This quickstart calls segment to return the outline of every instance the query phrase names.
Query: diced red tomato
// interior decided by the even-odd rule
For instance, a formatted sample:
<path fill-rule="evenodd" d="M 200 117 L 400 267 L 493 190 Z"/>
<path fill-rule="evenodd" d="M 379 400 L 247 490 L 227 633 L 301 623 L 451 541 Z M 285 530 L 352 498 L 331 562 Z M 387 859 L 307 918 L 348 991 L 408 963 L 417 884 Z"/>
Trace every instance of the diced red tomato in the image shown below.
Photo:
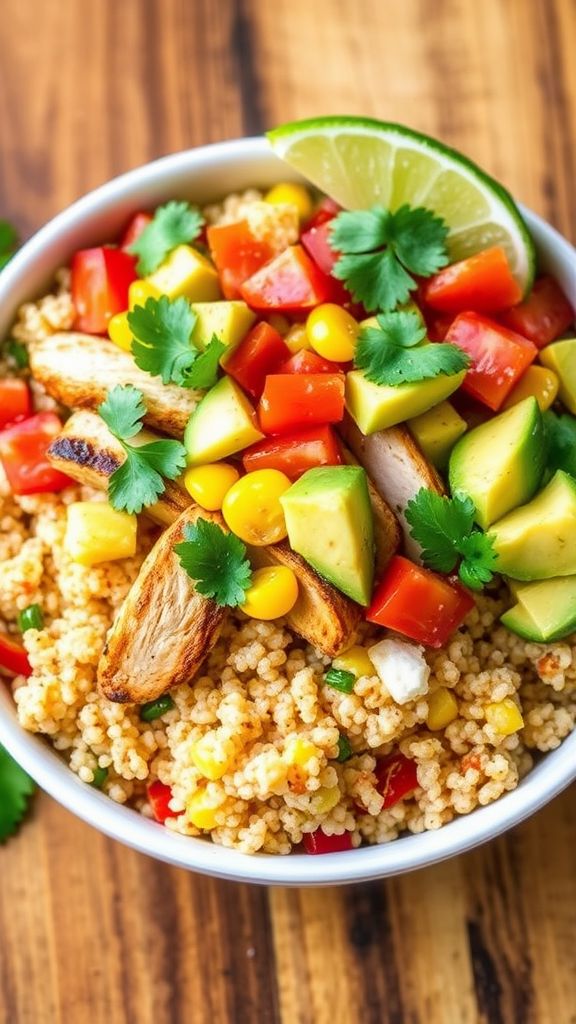
<path fill-rule="evenodd" d="M 148 212 L 138 212 L 130 220 L 122 236 L 120 243 L 120 248 L 127 251 L 138 239 L 153 219 L 153 215 Z"/>
<path fill-rule="evenodd" d="M 402 556 L 395 555 L 390 562 L 383 579 L 377 587 L 366 615 L 367 620 L 396 631 L 422 644 L 436 648 L 442 647 L 461 624 L 468 613 L 474 606 L 474 600 L 471 594 L 456 581 L 439 575 L 415 564 Z"/>
<path fill-rule="evenodd" d="M 73 256 L 71 283 L 72 297 L 76 313 L 75 325 L 78 330 L 92 334 L 105 334 L 111 316 L 128 309 L 128 287 L 136 278 L 136 257 L 122 250 L 109 247 L 99 247 L 79 251 Z"/>
<path fill-rule="evenodd" d="M 416 762 L 406 757 L 400 751 L 377 761 L 375 772 L 377 779 L 377 790 L 384 798 L 383 810 L 392 807 L 404 797 L 409 795 L 418 787 L 417 768 Z"/>
<path fill-rule="evenodd" d="M 330 426 L 320 426 L 281 437 L 258 442 L 243 452 L 243 464 L 246 472 L 262 469 L 276 469 L 282 472 L 292 480 L 296 480 L 309 469 L 329 465 L 339 465 L 341 461 L 340 450 Z"/>
<path fill-rule="evenodd" d="M 240 287 L 275 255 L 269 243 L 254 236 L 247 221 L 242 220 L 235 223 L 207 227 L 207 242 L 219 274 L 221 286 L 225 298 L 233 300 L 240 298 Z"/>
<path fill-rule="evenodd" d="M 147 796 L 153 812 L 155 820 L 163 825 L 168 817 L 178 817 L 178 812 L 173 811 L 169 806 L 170 801 L 172 798 L 172 791 L 170 787 L 164 784 L 160 780 L 155 780 L 147 786 Z"/>
<path fill-rule="evenodd" d="M 331 274 L 332 270 L 340 255 L 330 244 L 330 236 L 333 218 L 322 221 L 321 225 L 310 227 L 302 234 L 301 239 L 302 244 L 310 256 L 325 274 Z"/>
<path fill-rule="evenodd" d="M 426 322 L 427 334 L 430 341 L 437 342 L 441 342 L 445 341 L 446 335 L 454 319 L 454 315 L 437 313 L 424 307 L 422 311 Z"/>
<path fill-rule="evenodd" d="M 319 226 L 326 221 L 331 220 L 343 209 L 334 199 L 324 196 L 315 211 L 305 225 L 306 230 Z"/>
<path fill-rule="evenodd" d="M 313 855 L 325 854 L 348 851 L 353 849 L 350 832 L 345 832 L 341 835 L 335 835 L 327 836 L 320 828 L 311 833 L 304 833 L 302 841 L 306 853 Z"/>
<path fill-rule="evenodd" d="M 536 280 L 532 289 L 526 300 L 501 314 L 499 321 L 512 330 L 522 335 L 533 343 L 540 349 L 561 336 L 574 322 L 575 312 L 555 280 L 549 276 L 542 276 Z"/>
<path fill-rule="evenodd" d="M 326 275 L 322 273 L 301 245 L 293 245 L 286 249 L 249 278 L 241 287 L 242 298 L 255 310 L 291 311 L 311 309 L 323 302 L 331 301 L 331 291 L 330 282 Z"/>
<path fill-rule="evenodd" d="M 281 374 L 269 375 L 266 379 L 265 387 L 259 404 L 259 417 L 262 430 L 268 434 L 285 434 L 303 426 L 339 422 L 344 416 L 344 374 L 321 374 Z"/>
<path fill-rule="evenodd" d="M 519 378 L 537 356 L 538 350 L 532 342 L 492 320 L 470 311 L 457 316 L 447 333 L 445 340 L 463 349 L 472 358 L 472 366 L 468 371 L 462 385 L 463 390 L 482 402 L 495 412 L 499 409 Z"/>
<path fill-rule="evenodd" d="M 0 459 L 13 493 L 19 495 L 57 492 L 74 483 L 71 479 L 53 467 L 47 460 L 46 453 L 49 446 L 62 429 L 61 420 L 53 413 L 44 411 L 13 425 L 0 432 Z"/>
<path fill-rule="evenodd" d="M 335 373 L 340 372 L 341 368 L 339 364 L 325 359 L 309 349 L 301 349 L 290 357 L 280 368 L 278 372 L 285 374 L 304 373 L 308 374 L 327 373 Z"/>
<path fill-rule="evenodd" d="M 30 391 L 25 381 L 17 378 L 0 379 L 0 429 L 17 420 L 30 415 L 31 410 Z"/>
<path fill-rule="evenodd" d="M 497 312 L 514 305 L 522 299 L 522 290 L 512 273 L 504 250 L 496 246 L 480 252 L 466 259 L 448 266 L 428 279 L 423 286 L 424 299 L 427 305 L 440 312 L 457 313 L 468 311 L 483 312 Z"/>
<path fill-rule="evenodd" d="M 226 372 L 231 376 L 254 398 L 259 399 L 262 393 L 267 375 L 280 371 L 282 365 L 290 355 L 290 351 L 279 333 L 269 323 L 263 322 L 253 327 L 240 344 L 223 363 Z"/>
<path fill-rule="evenodd" d="M 4 670 L 14 675 L 23 675 L 27 677 L 31 675 L 32 669 L 25 648 L 4 633 L 0 633 L 0 669 Z"/>

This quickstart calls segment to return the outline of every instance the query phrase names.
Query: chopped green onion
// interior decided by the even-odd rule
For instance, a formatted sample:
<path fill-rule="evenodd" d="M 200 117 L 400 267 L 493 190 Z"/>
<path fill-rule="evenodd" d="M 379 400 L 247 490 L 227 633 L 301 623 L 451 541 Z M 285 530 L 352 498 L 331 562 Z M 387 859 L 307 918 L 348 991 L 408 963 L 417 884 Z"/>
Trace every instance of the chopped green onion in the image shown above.
<path fill-rule="evenodd" d="M 22 343 L 14 339 L 9 339 L 6 343 L 5 349 L 7 354 L 13 361 L 16 365 L 18 369 L 24 369 L 28 367 L 29 363 L 29 359 L 27 347 Z"/>
<path fill-rule="evenodd" d="M 348 739 L 344 734 L 340 734 L 338 742 L 338 750 L 337 761 L 342 763 L 348 760 L 352 755 L 352 749 Z"/>
<path fill-rule="evenodd" d="M 331 668 L 325 675 L 324 680 L 326 683 L 336 689 L 346 693 L 352 693 L 356 678 L 355 674 L 349 671 L 335 669 Z"/>
<path fill-rule="evenodd" d="M 174 707 L 174 700 L 167 694 L 153 701 L 143 704 L 140 709 L 140 717 L 142 721 L 151 722 L 159 718 Z"/>
<path fill-rule="evenodd" d="M 94 776 L 92 781 L 90 784 L 93 788 L 101 789 L 108 776 L 109 772 L 108 768 L 99 766 L 94 769 Z"/>
<path fill-rule="evenodd" d="M 28 606 L 21 611 L 18 616 L 18 627 L 23 634 L 30 629 L 35 629 L 39 630 L 43 628 L 44 622 L 44 618 L 42 610 L 39 604 L 35 603 Z"/>

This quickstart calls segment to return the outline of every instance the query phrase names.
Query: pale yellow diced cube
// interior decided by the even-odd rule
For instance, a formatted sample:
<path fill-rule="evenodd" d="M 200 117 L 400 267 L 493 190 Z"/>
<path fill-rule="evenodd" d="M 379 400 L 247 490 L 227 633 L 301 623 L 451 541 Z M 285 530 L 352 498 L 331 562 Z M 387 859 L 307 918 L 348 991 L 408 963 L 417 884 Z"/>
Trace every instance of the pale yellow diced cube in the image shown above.
<path fill-rule="evenodd" d="M 174 249 L 159 267 L 144 280 L 172 300 L 184 296 L 194 302 L 207 302 L 219 299 L 221 295 L 218 274 L 210 260 L 189 245 L 183 244 Z"/>
<path fill-rule="evenodd" d="M 114 510 L 107 502 L 89 501 L 80 501 L 68 506 L 64 548 L 70 559 L 85 566 L 91 566 L 104 562 L 131 557 L 135 554 L 137 541 L 137 516 Z"/>

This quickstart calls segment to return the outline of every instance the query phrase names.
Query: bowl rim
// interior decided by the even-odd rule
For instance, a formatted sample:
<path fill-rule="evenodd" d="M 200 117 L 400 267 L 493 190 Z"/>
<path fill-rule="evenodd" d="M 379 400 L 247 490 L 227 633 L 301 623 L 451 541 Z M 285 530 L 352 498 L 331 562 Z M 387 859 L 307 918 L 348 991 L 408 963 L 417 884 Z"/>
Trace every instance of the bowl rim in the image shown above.
<path fill-rule="evenodd" d="M 204 839 L 182 836 L 117 803 L 78 779 L 47 741 L 24 730 L 17 721 L 13 699 L 7 687 L 0 686 L 0 742 L 41 787 L 69 811 L 108 836 L 161 861 L 196 872 L 235 881 L 284 886 L 322 886 L 375 880 L 429 866 L 471 849 L 509 830 L 546 804 L 576 779 L 576 730 L 555 750 L 547 753 L 514 790 L 465 816 L 459 816 L 436 831 L 407 835 L 391 842 L 317 858 L 304 854 L 245 854 Z M 97 187 L 59 213 L 30 238 L 0 274 L 0 304 L 8 302 L 12 291 L 43 251 L 87 216 L 130 197 L 137 186 L 139 190 L 178 173 L 218 168 L 239 159 L 277 165 L 285 177 L 298 178 L 275 157 L 263 136 L 220 142 L 175 153 L 133 169 Z M 532 211 L 520 206 L 532 234 L 561 265 L 570 268 L 576 259 L 576 250 L 564 237 Z"/>

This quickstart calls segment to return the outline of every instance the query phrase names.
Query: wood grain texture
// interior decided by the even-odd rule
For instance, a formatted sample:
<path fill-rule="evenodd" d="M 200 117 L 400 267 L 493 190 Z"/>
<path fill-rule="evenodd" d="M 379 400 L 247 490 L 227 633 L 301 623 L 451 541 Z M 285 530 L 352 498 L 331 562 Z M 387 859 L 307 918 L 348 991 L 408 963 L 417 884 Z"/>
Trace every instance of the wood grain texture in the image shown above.
<path fill-rule="evenodd" d="M 21 835 L 0 851 L 0 1024 L 442 1024 L 574 1024 L 576 1020 L 576 812 L 573 789 L 531 821 L 479 851 L 442 865 L 382 883 L 340 890 L 261 890 L 199 878 L 161 865 L 110 842 L 40 795 Z M 575 153 L 576 95 L 576 5 L 573 0 L 401 0 L 43 0 L 3 0 L 0 29 L 0 214 L 15 219 L 25 236 L 84 191 L 141 162 L 187 146 L 259 131 L 285 119 L 327 112 L 362 113 L 407 122 L 467 151 L 527 203 L 576 241 Z"/>

